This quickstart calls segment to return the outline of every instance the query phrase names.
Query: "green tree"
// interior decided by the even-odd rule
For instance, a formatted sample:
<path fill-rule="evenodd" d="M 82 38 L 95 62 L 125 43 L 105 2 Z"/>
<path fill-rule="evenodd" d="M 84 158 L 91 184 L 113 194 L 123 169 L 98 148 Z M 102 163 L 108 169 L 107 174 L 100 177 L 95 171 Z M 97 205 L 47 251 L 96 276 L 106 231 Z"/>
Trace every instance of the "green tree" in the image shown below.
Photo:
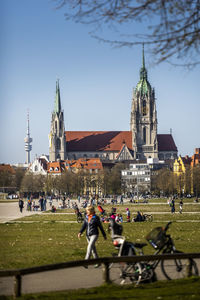
<path fill-rule="evenodd" d="M 157 62 L 168 61 L 175 57 L 179 59 L 182 65 L 193 66 L 200 63 L 199 58 L 200 30 L 200 13 L 200 0 L 142 0 L 101 0 L 97 1 L 83 0 L 54 0 L 57 4 L 57 8 L 61 8 L 65 9 L 65 16 L 68 21 L 70 19 L 85 24 L 90 24 L 94 29 L 91 35 L 99 39 L 117 46 L 134 46 L 145 43 L 152 52 Z M 103 29 L 105 25 L 108 29 L 112 29 L 119 25 L 116 30 L 112 30 L 112 34 L 118 31 L 120 39 L 107 39 L 98 37 L 98 29 Z M 127 33 L 127 24 L 129 28 Z"/>
<path fill-rule="evenodd" d="M 199 196 L 200 194 L 200 165 L 198 165 L 194 167 L 193 170 L 193 191 L 195 196 Z"/>

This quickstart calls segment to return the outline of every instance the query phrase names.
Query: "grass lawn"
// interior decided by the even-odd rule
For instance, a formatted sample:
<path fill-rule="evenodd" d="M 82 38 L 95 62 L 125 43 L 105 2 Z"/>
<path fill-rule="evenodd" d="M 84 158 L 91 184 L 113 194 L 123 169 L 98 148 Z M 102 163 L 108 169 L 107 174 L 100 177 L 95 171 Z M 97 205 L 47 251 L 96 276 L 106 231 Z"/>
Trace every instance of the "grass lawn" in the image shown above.
<path fill-rule="evenodd" d="M 52 299 L 63 300 L 101 300 L 118 300 L 116 299 L 123 300 L 129 299 L 144 300 L 156 300 L 154 299 L 163 300 L 196 300 L 200 299 L 200 278 L 189 278 L 191 279 L 169 281 L 165 282 L 165 281 L 156 282 L 151 284 L 141 285 L 135 288 L 132 285 L 124 286 L 104 285 L 100 287 L 88 289 L 81 289 L 74 291 L 57 292 L 45 293 L 30 295 L 24 295 L 18 298 L 20 300 L 46 299 L 48 300 Z M 0 299 L 8 300 L 14 298 L 3 296 L 5 297 L 0 297 Z"/>
<path fill-rule="evenodd" d="M 45 213 L 41 215 L 34 215 L 20 219 L 13 223 L 0 224 L 0 269 L 7 269 L 22 268 L 40 265 L 56 263 L 84 258 L 87 243 L 84 235 L 80 241 L 77 237 L 81 224 L 76 223 L 76 217 L 73 210 L 68 209 L 62 210 L 62 214 L 54 213 Z M 188 201 L 187 205 L 184 201 L 183 214 L 178 214 L 172 215 L 165 199 L 162 204 L 156 204 L 153 200 L 147 204 L 128 204 L 121 206 L 117 206 L 117 212 L 122 213 L 125 221 L 125 215 L 126 207 L 129 207 L 132 216 L 136 214 L 137 210 L 153 213 L 153 222 L 131 223 L 123 223 L 123 234 L 127 240 L 138 242 L 145 242 L 145 237 L 149 231 L 158 226 L 163 226 L 169 221 L 173 221 L 169 231 L 174 240 L 177 249 L 186 252 L 199 252 L 200 246 L 200 205 Z M 100 234 L 97 244 L 97 248 L 100 256 L 110 256 L 115 251 L 108 233 L 108 239 L 105 241 Z M 145 247 L 145 254 L 152 254 L 154 250 L 150 245 Z M 108 213 L 111 210 L 111 206 L 106 204 L 105 208 Z M 104 223 L 103 226 L 107 232 L 108 224 Z M 19 221 L 28 221 L 28 223 L 18 222 Z"/>

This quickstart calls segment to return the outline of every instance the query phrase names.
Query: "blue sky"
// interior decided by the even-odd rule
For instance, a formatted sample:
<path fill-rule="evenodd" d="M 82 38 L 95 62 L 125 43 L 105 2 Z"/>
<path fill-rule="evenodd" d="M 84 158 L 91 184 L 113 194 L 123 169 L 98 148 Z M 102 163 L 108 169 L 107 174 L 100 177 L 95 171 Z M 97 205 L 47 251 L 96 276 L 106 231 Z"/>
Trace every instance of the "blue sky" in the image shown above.
<path fill-rule="evenodd" d="M 1 63 L 0 74 L 1 87 L 0 92 L 0 139 L 1 143 L 0 154 L 0 163 L 12 163 L 25 162 L 24 138 L 26 134 L 27 120 L 27 110 L 29 110 L 30 118 L 30 132 L 33 139 L 31 156 L 32 160 L 37 155 L 48 154 L 48 136 L 50 129 L 51 115 L 54 105 L 56 79 L 60 79 L 61 102 L 65 117 L 65 130 L 129 130 L 132 92 L 139 80 L 139 73 L 142 61 L 142 47 L 113 49 L 108 45 L 91 38 L 88 33 L 92 30 L 90 26 L 73 23 L 65 20 L 64 15 L 64 10 L 55 10 L 55 4 L 50 0 L 0 0 L 0 41 L 1 45 L 0 56 Z M 155 89 L 158 120 L 158 133 L 169 133 L 171 128 L 180 155 L 192 155 L 195 148 L 200 147 L 200 141 L 198 125 L 200 106 L 198 86 L 199 80 L 199 66 L 190 71 L 170 66 L 166 63 L 156 66 L 152 66 L 147 52 L 145 58 L 149 82 Z"/>

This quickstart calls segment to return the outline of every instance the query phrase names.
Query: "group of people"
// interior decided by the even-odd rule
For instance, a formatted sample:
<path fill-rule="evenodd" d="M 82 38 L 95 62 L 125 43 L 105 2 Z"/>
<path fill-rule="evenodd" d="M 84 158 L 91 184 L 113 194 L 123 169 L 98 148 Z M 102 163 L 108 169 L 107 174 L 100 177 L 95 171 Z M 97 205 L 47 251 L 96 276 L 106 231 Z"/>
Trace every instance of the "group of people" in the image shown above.
<path fill-rule="evenodd" d="M 40 196 L 39 201 L 38 199 L 38 203 L 36 203 L 36 201 L 32 198 L 34 197 L 27 197 L 25 204 L 24 201 L 20 196 L 19 201 L 19 208 L 21 213 L 22 213 L 26 203 L 26 210 L 29 211 L 36 211 L 40 208 L 41 211 L 46 211 L 46 207 L 47 203 L 46 197 Z"/>
<path fill-rule="evenodd" d="M 168 203 L 170 207 L 172 215 L 173 214 L 175 213 L 175 198 L 173 195 L 172 197 L 168 199 Z M 182 214 L 183 208 L 183 201 L 184 200 L 180 199 L 179 204 L 179 213 Z"/>
<path fill-rule="evenodd" d="M 122 214 L 118 213 L 117 212 L 115 207 L 112 207 L 110 214 L 108 215 L 101 205 L 98 205 L 97 208 L 99 212 L 100 220 L 105 223 L 107 223 L 110 221 L 110 217 L 113 216 L 114 216 L 115 222 L 119 223 L 123 223 L 124 221 Z M 129 209 L 130 208 L 126 208 L 126 222 L 128 223 L 132 221 L 133 222 L 140 222 L 145 221 L 145 216 L 142 212 L 138 211 L 136 217 L 131 220 L 131 213 Z"/>

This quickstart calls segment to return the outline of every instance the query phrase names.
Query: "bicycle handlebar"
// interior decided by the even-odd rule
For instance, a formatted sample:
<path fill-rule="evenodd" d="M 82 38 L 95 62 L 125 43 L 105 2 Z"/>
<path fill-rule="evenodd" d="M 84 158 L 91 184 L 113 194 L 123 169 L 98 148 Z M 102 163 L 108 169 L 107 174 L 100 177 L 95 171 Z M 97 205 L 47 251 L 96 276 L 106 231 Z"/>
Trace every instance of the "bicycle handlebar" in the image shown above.
<path fill-rule="evenodd" d="M 165 233 L 166 232 L 171 224 L 172 224 L 172 221 L 168 222 L 164 228 Z"/>

